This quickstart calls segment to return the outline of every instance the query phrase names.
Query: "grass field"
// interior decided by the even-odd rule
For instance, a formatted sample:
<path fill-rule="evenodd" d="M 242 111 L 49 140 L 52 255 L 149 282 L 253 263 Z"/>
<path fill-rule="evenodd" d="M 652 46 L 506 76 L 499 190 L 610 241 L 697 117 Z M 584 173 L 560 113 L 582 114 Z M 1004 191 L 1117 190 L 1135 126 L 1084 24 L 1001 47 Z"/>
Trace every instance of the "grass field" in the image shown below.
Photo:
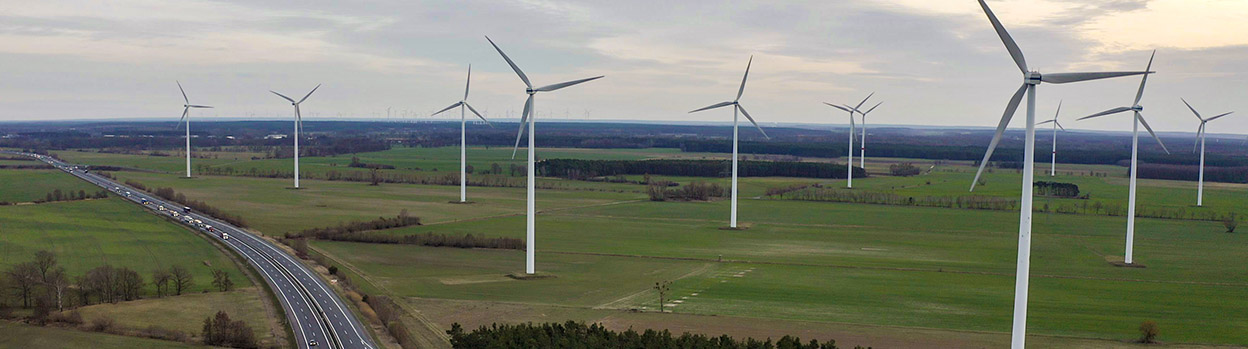
<path fill-rule="evenodd" d="M 750 199 L 769 187 L 801 183 L 844 185 L 842 181 L 783 178 L 745 178 L 742 187 L 741 218 L 749 230 L 721 230 L 728 218 L 728 202 L 649 202 L 643 194 L 589 182 L 578 184 L 616 191 L 542 190 L 538 192 L 537 270 L 555 277 L 518 281 L 505 275 L 523 270 L 522 250 L 474 250 L 316 241 L 312 246 L 339 262 L 368 289 L 407 298 L 413 307 L 441 299 L 509 307 L 490 321 L 521 321 L 552 308 L 584 318 L 613 320 L 620 309 L 655 310 L 654 282 L 672 279 L 671 304 L 677 313 L 776 323 L 848 324 L 948 331 L 943 339 L 965 331 L 986 331 L 994 344 L 1010 329 L 1018 212 Z M 1148 268 L 1117 268 L 1106 262 L 1122 256 L 1125 218 L 1088 215 L 1036 214 L 1034 224 L 1029 332 L 1059 346 L 1085 343 L 1071 337 L 1125 341 L 1133 339 L 1142 320 L 1158 321 L 1163 342 L 1248 345 L 1248 269 L 1241 268 L 1248 249 L 1243 233 L 1227 234 L 1220 223 L 1209 221 L 1137 219 L 1136 261 Z M 207 176 L 186 181 L 170 174 L 118 172 L 117 176 L 139 180 L 151 186 L 168 186 L 248 219 L 258 230 L 272 234 L 397 213 L 401 208 L 425 219 L 426 225 L 387 231 L 396 234 L 431 232 L 524 238 L 523 189 L 469 187 L 470 206 L 445 203 L 458 197 L 457 187 L 310 181 L 306 190 L 287 190 L 288 180 Z M 1234 211 L 1248 208 L 1247 186 L 1218 184 L 1206 187 L 1206 208 L 1190 208 L 1195 192 L 1189 181 L 1141 181 L 1141 207 Z M 965 196 L 975 169 L 960 165 L 913 177 L 875 176 L 854 181 L 856 189 L 919 196 Z M 361 156 L 360 160 L 416 167 L 455 162 L 455 148 L 404 148 Z M 1061 175 L 1056 180 L 1077 184 L 1095 200 L 1123 205 L 1126 193 L 1125 179 L 1111 173 L 1109 177 Z M 1018 197 L 1018 172 L 996 170 L 974 195 Z M 1119 168 L 1082 166 L 1081 171 L 1114 172 Z M 611 156 L 649 157 L 653 154 L 619 152 Z M 1037 198 L 1037 206 L 1069 199 Z M 401 165 L 401 158 L 426 156 Z M 680 181 L 727 179 L 671 178 Z M 309 161 L 348 161 L 349 157 Z"/>
<path fill-rule="evenodd" d="M 80 276 L 90 269 L 107 264 L 117 267 L 128 267 L 140 273 L 145 279 L 150 278 L 152 270 L 181 265 L 191 271 L 196 282 L 191 292 L 211 289 L 211 269 L 218 268 L 228 271 L 237 286 L 246 287 L 252 285 L 230 259 L 208 241 L 181 227 L 154 215 L 143 212 L 142 208 L 118 198 L 0 207 L 0 268 L 31 260 L 38 250 L 49 250 L 56 254 L 60 263 L 71 276 Z M 154 294 L 150 287 L 147 293 Z"/>
<path fill-rule="evenodd" d="M 106 316 L 115 320 L 117 325 L 135 329 L 143 329 L 152 326 L 181 331 L 198 338 L 201 334 L 204 319 L 215 315 L 217 311 L 224 311 L 234 320 L 245 320 L 253 329 L 259 342 L 276 343 L 278 335 L 269 331 L 267 314 L 262 299 L 264 292 L 256 287 L 245 287 L 226 292 L 193 293 L 175 297 L 153 298 L 114 304 L 98 304 L 77 309 L 86 321 L 99 317 Z"/>
<path fill-rule="evenodd" d="M 137 348 L 206 348 L 206 346 L 191 345 L 184 343 L 143 338 L 81 331 L 68 329 L 29 326 L 0 320 L 0 348 L 26 349 L 31 348 Z"/>
<path fill-rule="evenodd" d="M 0 186 L 0 201 L 9 202 L 28 202 L 45 199 L 47 194 L 58 189 L 65 193 L 72 192 L 85 191 L 89 195 L 101 189 L 65 174 L 58 170 L 0 169 Z"/>

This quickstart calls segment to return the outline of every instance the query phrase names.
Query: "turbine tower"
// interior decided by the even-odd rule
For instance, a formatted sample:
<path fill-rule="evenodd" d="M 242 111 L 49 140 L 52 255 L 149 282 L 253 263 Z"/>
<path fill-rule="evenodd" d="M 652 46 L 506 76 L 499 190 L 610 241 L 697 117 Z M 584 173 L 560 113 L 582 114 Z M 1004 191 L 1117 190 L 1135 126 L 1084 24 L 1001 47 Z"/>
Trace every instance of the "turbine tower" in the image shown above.
<path fill-rule="evenodd" d="M 1031 231 L 1032 219 L 1035 125 L 1035 100 L 1036 86 L 1043 82 L 1058 84 L 1142 74 L 1147 72 L 1109 72 L 1044 74 L 1034 71 L 1029 71 L 1021 50 L 984 1 L 978 1 L 1004 45 L 1023 75 L 1024 81 L 1010 99 L 971 186 L 973 190 L 1022 99 L 1024 92 L 1028 95 L 1023 178 L 1021 184 L 1022 190 L 1020 212 L 1019 239 L 1011 345 L 1012 349 L 1023 349 L 1025 341 Z"/>
<path fill-rule="evenodd" d="M 1181 98 L 1185 104 L 1195 115 L 1195 116 L 1200 122 L 1197 134 L 1200 154 L 1198 184 L 1197 207 L 1203 206 L 1203 185 L 1205 158 L 1205 128 L 1207 122 L 1214 120 L 1233 113 L 1234 112 L 1229 112 L 1205 119 L 1187 102 Z M 1194 147 L 1194 153 L 1196 150 Z"/>
<path fill-rule="evenodd" d="M 210 106 L 200 105 L 193 105 L 189 103 L 189 99 L 186 94 L 179 81 L 175 81 L 177 84 L 184 98 L 184 111 L 178 125 L 175 125 L 175 129 L 185 123 L 186 133 L 186 178 L 191 178 L 191 150 L 189 125 L 190 121 L 189 113 L 189 109 L 194 108 L 214 108 Z"/>
<path fill-rule="evenodd" d="M 1143 107 L 1139 104 L 1147 81 L 1148 74 L 1145 74 L 1142 79 L 1136 96 L 1131 107 L 1118 107 L 1078 119 L 1081 120 L 1128 111 L 1133 111 L 1132 151 L 1129 188 L 1129 202 L 1127 216 L 1127 222 L 1126 243 L 1124 259 L 1125 264 L 1133 264 L 1133 248 L 1136 195 L 1138 164 L 1138 127 L 1142 124 L 1146 129 L 1161 146 L 1166 153 L 1170 153 L 1162 142 L 1143 118 L 1141 114 Z M 1151 55 L 1146 71 L 1151 68 L 1153 59 Z"/>
<path fill-rule="evenodd" d="M 883 103 L 881 101 L 874 106 L 868 110 L 864 112 L 862 111 L 858 111 L 862 119 L 862 128 L 860 142 L 860 150 L 859 154 L 860 158 L 860 167 L 864 168 L 865 172 L 865 149 L 866 127 L 866 123 L 865 119 L 867 115 Z"/>
<path fill-rule="evenodd" d="M 461 110 L 461 174 L 460 203 L 466 203 L 466 117 L 465 108 L 472 111 L 478 117 L 492 127 L 494 127 L 484 117 L 468 104 L 467 99 L 468 98 L 471 75 L 471 65 L 469 65 L 467 79 L 464 96 L 462 100 L 443 109 L 431 115 L 436 117 L 436 115 L 459 106 Z"/>
<path fill-rule="evenodd" d="M 535 88 L 520 68 L 487 36 L 489 42 L 516 73 L 526 86 L 525 93 L 529 96 L 526 100 L 512 158 L 514 159 L 519 146 L 520 140 L 525 131 L 526 122 L 529 134 L 528 141 L 527 177 L 526 264 L 526 274 L 535 274 L 535 159 L 535 131 L 534 96 L 539 92 L 549 92 L 601 78 L 600 76 L 554 84 Z"/>
<path fill-rule="evenodd" d="M 854 156 L 853 153 L 854 137 L 856 130 L 855 121 L 852 114 L 859 109 L 874 93 L 873 91 L 855 107 L 851 107 L 847 104 L 843 106 L 824 102 L 827 105 L 849 113 L 849 117 L 850 125 L 847 167 L 847 188 L 852 189 L 853 169 L 852 164 Z"/>
<path fill-rule="evenodd" d="M 1050 174 L 1051 178 L 1055 175 L 1057 132 L 1058 128 L 1065 132 L 1064 126 L 1063 128 L 1058 121 L 1058 117 L 1062 103 L 1060 100 L 1053 119 L 1044 121 L 1036 124 L 1036 126 L 1051 123 L 1053 124 L 1053 131 L 1052 129 L 1053 140 L 1051 158 L 1051 169 Z"/>
<path fill-rule="evenodd" d="M 748 76 L 749 69 L 752 64 L 752 55 L 749 60 L 736 98 L 732 101 L 722 102 L 688 112 L 691 113 L 728 106 L 733 106 L 734 113 L 733 124 L 733 142 L 732 165 L 731 194 L 731 211 L 729 228 L 737 228 L 738 166 L 738 140 L 739 136 L 738 117 L 738 112 L 746 117 L 760 132 L 765 137 L 769 139 L 769 137 L 739 103 L 739 100 L 743 93 Z"/>
<path fill-rule="evenodd" d="M 299 190 L 299 181 L 300 177 L 299 172 L 299 140 L 302 128 L 300 109 L 299 106 L 304 101 L 322 85 L 319 84 L 301 99 L 297 102 L 290 98 L 277 92 L 270 90 L 270 92 L 291 102 L 294 107 L 295 114 L 294 131 L 294 183 L 294 188 Z"/>

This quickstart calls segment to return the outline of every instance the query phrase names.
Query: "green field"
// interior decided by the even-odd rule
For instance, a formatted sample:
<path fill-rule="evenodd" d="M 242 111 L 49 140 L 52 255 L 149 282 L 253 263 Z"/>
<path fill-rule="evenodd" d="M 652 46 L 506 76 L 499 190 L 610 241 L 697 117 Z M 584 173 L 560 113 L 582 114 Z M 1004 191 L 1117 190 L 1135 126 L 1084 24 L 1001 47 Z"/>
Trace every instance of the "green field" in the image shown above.
<path fill-rule="evenodd" d="M 0 186 L 0 202 L 29 202 L 37 200 L 44 200 L 47 194 L 58 189 L 65 193 L 83 191 L 90 195 L 101 189 L 66 174 L 59 170 L 0 169 Z"/>
<path fill-rule="evenodd" d="M 655 310 L 657 295 L 649 288 L 657 281 L 672 280 L 673 309 L 681 314 L 722 316 L 746 321 L 779 321 L 775 334 L 794 322 L 883 326 L 953 331 L 980 331 L 1005 337 L 1011 322 L 1018 212 L 754 199 L 768 188 L 807 182 L 839 187 L 844 181 L 786 178 L 743 178 L 741 218 L 749 230 L 721 230 L 728 218 L 728 202 L 653 202 L 645 200 L 637 185 L 580 182 L 568 188 L 599 188 L 604 190 L 538 190 L 537 269 L 553 278 L 517 281 L 505 275 L 523 270 L 523 251 L 438 248 L 315 241 L 312 246 L 338 262 L 370 290 L 408 298 L 411 307 L 442 299 L 479 304 L 505 304 L 516 309 L 490 315 L 493 322 L 532 318 L 543 309 L 578 309 L 587 311 Z M 1133 339 L 1141 321 L 1156 321 L 1162 330 L 1161 342 L 1248 345 L 1248 269 L 1241 268 L 1248 246 L 1244 233 L 1227 234 L 1219 222 L 1138 218 L 1135 257 L 1145 268 L 1118 268 L 1107 262 L 1122 257 L 1125 217 L 1039 213 L 1034 220 L 1029 335 L 1070 337 L 1125 341 Z M 445 203 L 458 198 L 457 186 L 444 186 L 308 181 L 308 189 L 289 191 L 287 179 L 206 176 L 190 180 L 177 179 L 175 174 L 117 172 L 118 177 L 138 180 L 150 186 L 168 186 L 248 219 L 257 230 L 272 234 L 397 213 L 402 208 L 425 220 L 426 225 L 386 231 L 393 234 L 434 232 L 524 238 L 524 189 L 469 187 L 470 206 Z M 1191 182 L 1141 180 L 1140 207 L 1237 212 L 1248 208 L 1245 186 L 1221 184 L 1206 187 L 1206 208 L 1190 208 L 1195 193 Z M 964 165 L 949 166 L 915 177 L 876 176 L 855 180 L 855 190 L 885 192 L 908 196 L 966 196 L 974 169 Z M 1076 183 L 1093 201 L 1122 205 L 1127 191 L 1120 168 L 1081 166 L 1072 170 L 1108 172 L 1109 178 L 1059 174 L 1057 181 Z M 455 163 L 455 148 L 404 148 L 360 155 L 361 160 L 422 168 Z M 974 194 L 1017 198 L 1020 175 L 1014 170 L 995 170 Z M 508 149 L 480 149 L 483 163 L 511 155 Z M 644 158 L 661 155 L 614 150 L 606 154 Z M 347 163 L 350 157 L 308 159 L 309 163 Z M 1037 198 L 1036 205 L 1053 204 L 1074 199 Z M 675 177 L 676 181 L 711 180 L 727 185 L 726 179 Z M 596 152 L 567 155 L 601 159 L 604 153 Z"/>
<path fill-rule="evenodd" d="M 78 276 L 93 268 L 107 264 L 116 267 L 128 267 L 138 272 L 147 280 L 153 270 L 180 265 L 191 271 L 196 282 L 191 292 L 211 289 L 211 269 L 216 268 L 227 270 L 238 287 L 246 287 L 252 285 L 231 260 L 207 240 L 184 228 L 155 215 L 146 213 L 138 206 L 118 198 L 0 207 L 0 268 L 32 260 L 36 251 L 43 250 L 53 251 L 70 276 Z M 156 294 L 149 286 L 147 294 Z"/>
<path fill-rule="evenodd" d="M 143 338 L 73 330 L 31 326 L 4 321 L 0 321 L 0 348 L 26 349 L 31 348 L 136 348 L 201 348 L 206 346 L 191 345 L 184 343 Z"/>
<path fill-rule="evenodd" d="M 100 304 L 83 307 L 77 310 L 87 322 L 95 318 L 104 316 L 114 319 L 119 326 L 136 329 L 143 329 L 153 326 L 181 331 L 200 339 L 204 319 L 214 315 L 219 311 L 224 311 L 234 320 L 244 320 L 255 332 L 257 340 L 270 343 L 275 343 L 279 334 L 271 332 L 268 326 L 269 318 L 262 300 L 263 291 L 255 287 L 245 287 L 226 292 L 193 293 L 174 297 L 152 298 L 113 304 Z"/>

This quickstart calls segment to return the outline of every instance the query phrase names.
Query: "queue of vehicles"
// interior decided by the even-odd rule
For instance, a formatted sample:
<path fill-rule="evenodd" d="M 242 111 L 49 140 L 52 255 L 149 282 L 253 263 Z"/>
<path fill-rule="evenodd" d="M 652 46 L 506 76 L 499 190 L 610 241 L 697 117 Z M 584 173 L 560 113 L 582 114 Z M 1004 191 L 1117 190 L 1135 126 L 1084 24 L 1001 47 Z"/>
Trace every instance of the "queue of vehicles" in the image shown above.
<path fill-rule="evenodd" d="M 229 240 L 229 234 L 215 228 L 210 225 L 206 224 L 200 219 L 196 219 L 187 213 L 191 213 L 191 208 L 187 206 L 182 207 L 180 211 L 171 207 L 168 207 L 154 203 L 145 198 L 140 198 L 141 204 L 145 206 L 154 206 L 157 212 L 166 215 L 187 225 L 208 233 L 218 234 L 224 240 Z M 112 190 L 119 195 L 123 195 L 128 198 L 133 197 L 132 193 L 115 186 Z"/>

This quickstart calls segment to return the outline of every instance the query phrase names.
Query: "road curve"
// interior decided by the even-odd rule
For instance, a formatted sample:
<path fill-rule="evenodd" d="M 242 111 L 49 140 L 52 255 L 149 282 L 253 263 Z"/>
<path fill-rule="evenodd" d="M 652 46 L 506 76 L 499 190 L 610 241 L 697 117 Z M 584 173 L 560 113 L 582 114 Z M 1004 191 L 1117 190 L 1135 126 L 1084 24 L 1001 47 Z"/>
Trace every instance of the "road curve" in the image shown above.
<path fill-rule="evenodd" d="M 366 328 L 347 308 L 345 304 L 322 279 L 315 275 L 313 271 L 270 242 L 229 224 L 197 212 L 183 213 L 180 204 L 173 203 L 116 182 L 72 164 L 68 164 L 48 156 L 19 152 L 3 151 L 10 154 L 34 157 L 88 182 L 104 188 L 130 201 L 192 227 L 223 243 L 241 255 L 261 273 L 281 303 L 294 333 L 298 348 L 377 348 Z M 190 216 L 192 221 L 188 222 L 175 216 Z"/>

